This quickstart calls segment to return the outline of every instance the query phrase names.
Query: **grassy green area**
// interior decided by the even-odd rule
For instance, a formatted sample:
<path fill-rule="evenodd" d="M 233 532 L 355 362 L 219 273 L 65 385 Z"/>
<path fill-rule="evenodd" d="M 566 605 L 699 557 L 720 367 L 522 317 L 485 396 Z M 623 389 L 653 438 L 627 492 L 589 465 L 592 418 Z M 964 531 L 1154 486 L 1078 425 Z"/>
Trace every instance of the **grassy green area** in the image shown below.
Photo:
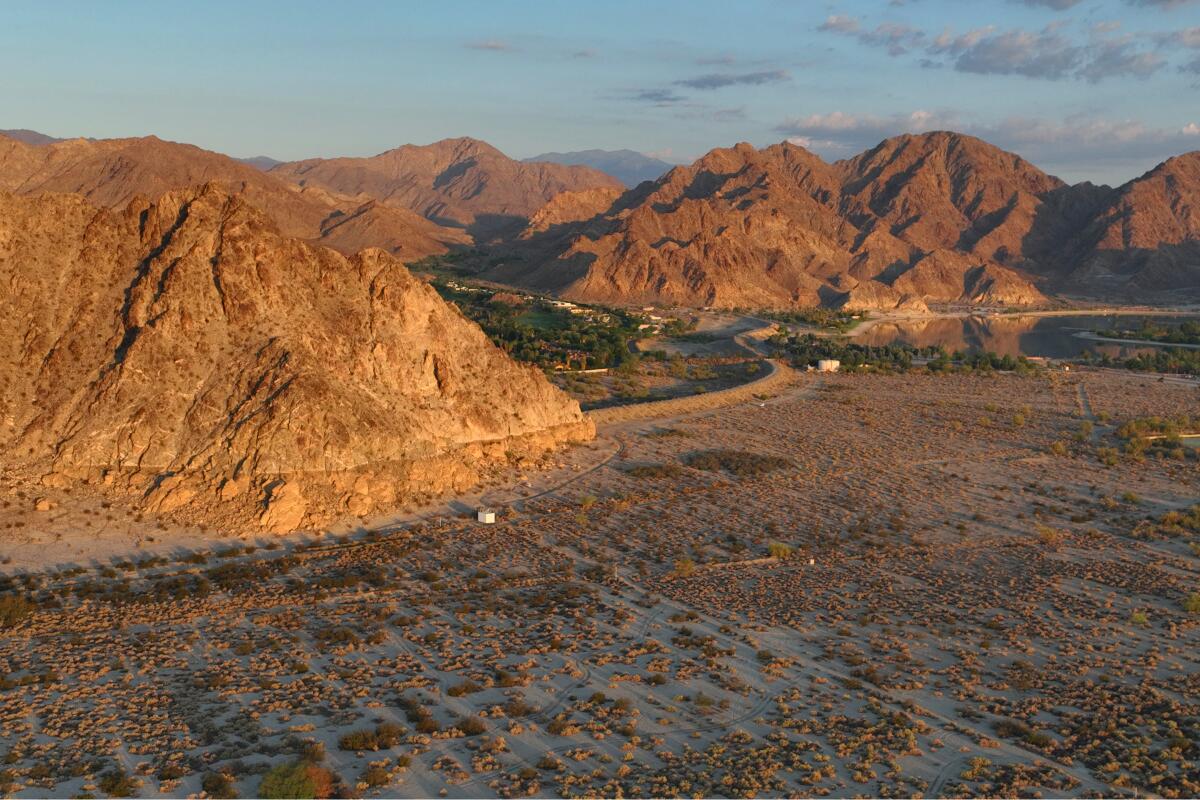
<path fill-rule="evenodd" d="M 820 308 L 815 308 L 790 311 L 765 311 L 756 313 L 755 316 L 774 321 L 791 324 L 806 325 L 842 333 L 848 332 L 858 325 L 866 318 L 865 314 L 857 314 L 843 310 Z"/>
<path fill-rule="evenodd" d="M 1200 350 L 1180 348 L 1156 347 L 1153 352 L 1142 353 L 1125 359 L 1113 358 L 1106 353 L 1097 356 L 1087 353 L 1082 357 L 1085 362 L 1104 367 L 1121 367 L 1132 371 L 1189 375 L 1200 375 Z"/>
<path fill-rule="evenodd" d="M 1001 356 L 991 352 L 977 353 L 948 353 L 941 345 L 920 348 L 902 344 L 875 346 L 853 343 L 842 337 L 826 337 L 809 333 L 795 334 L 778 333 L 768 341 L 779 355 L 789 358 L 794 366 L 815 366 L 820 359 L 832 359 L 840 361 L 842 370 L 849 372 L 868 369 L 885 372 L 903 372 L 912 368 L 917 361 L 922 361 L 927 369 L 933 372 L 960 372 L 965 371 L 984 372 L 993 370 L 1023 372 L 1033 371 L 1035 367 L 1025 357 Z"/>
<path fill-rule="evenodd" d="M 566 327 L 569 320 L 563 318 L 567 315 L 560 312 L 550 311 L 539 308 L 531 308 L 516 316 L 515 322 L 520 325 L 528 325 L 538 330 L 547 331 L 557 331 L 562 330 Z"/>
<path fill-rule="evenodd" d="M 535 364 L 545 369 L 566 368 L 571 370 L 616 367 L 636 359 L 628 344 L 636 337 L 639 318 L 620 310 L 588 307 L 562 308 L 543 298 L 478 287 L 453 286 L 447 281 L 435 275 L 433 285 L 443 298 L 453 303 L 469 318 L 478 323 L 493 342 L 517 359 Z M 499 293 L 504 299 L 495 299 Z"/>
<path fill-rule="evenodd" d="M 1157 342 L 1167 344 L 1200 344 L 1200 321 L 1185 321 L 1178 325 L 1168 325 L 1148 320 L 1141 320 L 1126 326 L 1097 331 L 1097 335 L 1109 338 Z"/>

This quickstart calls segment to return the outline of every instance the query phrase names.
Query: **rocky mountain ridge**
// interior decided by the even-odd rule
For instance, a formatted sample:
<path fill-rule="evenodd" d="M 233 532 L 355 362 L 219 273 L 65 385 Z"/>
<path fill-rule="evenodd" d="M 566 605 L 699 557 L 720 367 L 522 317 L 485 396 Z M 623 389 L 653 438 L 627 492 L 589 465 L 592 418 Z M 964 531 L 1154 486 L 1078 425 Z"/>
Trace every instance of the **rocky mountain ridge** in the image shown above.
<path fill-rule="evenodd" d="M 273 168 L 269 174 L 292 182 L 301 187 L 319 187 L 346 195 L 370 197 L 389 207 L 407 209 L 437 223 L 467 230 L 478 243 L 503 234 L 518 233 L 533 214 L 559 194 L 600 188 L 623 189 L 619 180 L 587 166 L 571 166 L 542 162 L 520 162 L 505 156 L 502 152 L 483 141 L 462 136 L 422 146 L 406 145 L 366 158 L 312 159 L 282 164 Z"/>
<path fill-rule="evenodd" d="M 46 192 L 77 193 L 93 204 L 120 209 L 138 197 L 157 197 L 171 190 L 185 189 L 216 180 L 265 212 L 286 235 L 316 241 L 351 255 L 364 246 L 378 246 L 406 260 L 447 252 L 449 248 L 470 243 L 464 232 L 442 227 L 402 208 L 378 209 L 371 198 L 352 198 L 322 189 L 300 189 L 238 160 L 190 145 L 166 141 L 153 136 L 128 139 L 72 139 L 33 145 L 0 135 L 0 190 L 31 196 Z"/>
<path fill-rule="evenodd" d="M 606 212 L 531 233 L 486 277 L 594 302 L 730 307 L 796 307 L 821 305 L 860 309 L 924 309 L 930 304 L 1038 307 L 1059 294 L 1143 302 L 1173 288 L 1200 294 L 1199 153 L 1177 157 L 1122 187 L 1069 186 L 1018 157 L 975 138 L 950 132 L 897 136 L 856 157 L 831 164 L 787 141 L 759 150 L 747 144 L 713 150 L 690 166 L 675 168 L 655 182 L 624 193 Z"/>
<path fill-rule="evenodd" d="M 431 288 L 380 248 L 348 256 L 283 235 L 250 198 L 212 182 L 199 188 L 169 192 L 152 202 L 137 197 L 121 209 L 98 208 L 78 194 L 0 195 L 0 419 L 6 469 L 32 473 L 48 486 L 84 486 L 129 497 L 151 512 L 235 531 L 284 531 L 321 525 L 339 517 L 364 515 L 474 483 L 486 465 L 538 455 L 560 443 L 590 437 L 592 430 L 579 408 L 532 367 L 514 362 Z"/>

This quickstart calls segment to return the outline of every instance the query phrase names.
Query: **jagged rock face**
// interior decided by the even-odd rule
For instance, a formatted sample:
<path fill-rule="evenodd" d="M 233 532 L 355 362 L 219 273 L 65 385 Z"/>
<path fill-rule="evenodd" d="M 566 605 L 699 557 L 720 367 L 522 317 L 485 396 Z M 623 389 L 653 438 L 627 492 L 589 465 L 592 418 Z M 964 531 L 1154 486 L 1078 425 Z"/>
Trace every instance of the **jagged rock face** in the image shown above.
<path fill-rule="evenodd" d="M 959 247 L 968 238 L 973 246 L 996 232 L 987 225 L 1000 222 L 998 211 L 1021 208 L 1021 196 L 1005 198 L 1003 179 L 969 177 L 983 142 L 956 143 L 945 135 L 866 153 L 860 160 L 830 165 L 800 147 L 785 143 L 759 150 L 745 144 L 713 151 L 689 167 L 676 168 L 655 183 L 624 194 L 603 219 L 592 219 L 553 237 L 531 237 L 524 256 L 491 272 L 491 277 L 556 291 L 572 299 L 617 303 L 651 303 L 723 307 L 793 307 L 823 304 L 853 308 L 924 309 L 926 302 L 1025 305 L 1046 302 L 1032 282 L 971 247 Z M 1062 184 L 1005 153 L 1008 166 L 1031 191 L 1055 189 Z"/>
<path fill-rule="evenodd" d="M 1159 295 L 1171 300 L 1200 295 L 1200 152 L 1193 152 L 1170 159 L 1149 172 L 1112 192 L 1088 226 L 1079 234 L 1073 250 L 1081 255 L 1073 268 L 1061 281 L 1066 287 L 1090 286 L 1111 293 Z"/>
<path fill-rule="evenodd" d="M 381 201 L 388 206 L 408 209 L 436 222 L 469 228 L 480 240 L 503 230 L 519 230 L 540 207 L 558 194 L 597 188 L 623 189 L 618 180 L 589 167 L 513 160 L 485 142 L 468 138 L 443 140 L 427 146 L 405 145 L 368 158 L 312 159 L 281 164 L 269 173 L 304 186 L 317 186 L 347 195 L 360 195 Z"/>
<path fill-rule="evenodd" d="M 47 484 L 78 479 L 137 495 L 154 511 L 229 525 L 243 524 L 277 530 L 319 524 L 342 515 L 371 513 L 416 493 L 436 493 L 469 485 L 481 464 L 591 435 L 578 406 L 549 384 L 538 370 L 513 362 L 435 292 L 382 250 L 367 250 L 351 258 L 280 235 L 269 220 L 242 197 L 212 185 L 168 194 L 156 202 L 135 201 L 122 211 L 97 209 L 76 194 L 22 198 L 0 193 L 0 364 L 1 443 L 9 466 L 45 471 Z"/>
<path fill-rule="evenodd" d="M 956 250 L 987 259 L 1003 259 L 1006 253 L 1020 253 L 1039 206 L 1041 196 L 1065 185 L 1058 179 L 1044 173 L 1014 154 L 1003 151 L 973 137 L 943 131 L 916 136 L 907 135 L 889 139 L 863 154 L 835 165 L 842 177 L 841 212 L 860 225 L 885 225 L 889 232 L 925 252 L 941 249 Z"/>
<path fill-rule="evenodd" d="M 558 194 L 532 215 L 520 238 L 528 239 L 533 236 L 570 223 L 590 220 L 607 212 L 622 193 L 618 190 L 607 187 L 602 187 L 575 192 L 565 192 Z"/>
<path fill-rule="evenodd" d="M 164 141 L 156 137 L 104 140 L 74 139 L 35 146 L 0 135 L 0 190 L 26 195 L 54 192 L 78 193 L 95 205 L 121 209 L 136 198 L 155 197 L 174 189 L 183 189 L 209 182 L 220 182 L 265 212 L 285 235 L 318 241 L 350 255 L 366 246 L 382 247 L 402 259 L 413 259 L 446 252 L 451 246 L 470 242 L 463 232 L 444 228 L 404 209 L 375 209 L 372 203 L 316 188 L 302 190 L 237 160 L 190 145 Z"/>

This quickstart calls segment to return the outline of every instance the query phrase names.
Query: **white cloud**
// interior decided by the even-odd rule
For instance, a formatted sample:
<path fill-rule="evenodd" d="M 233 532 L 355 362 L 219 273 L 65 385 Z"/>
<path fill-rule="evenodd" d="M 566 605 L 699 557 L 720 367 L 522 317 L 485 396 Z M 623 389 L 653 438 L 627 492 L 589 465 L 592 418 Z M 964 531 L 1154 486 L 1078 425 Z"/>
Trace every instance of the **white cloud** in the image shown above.
<path fill-rule="evenodd" d="M 790 140 L 829 158 L 841 158 L 873 147 L 882 140 L 893 136 L 948 129 L 975 136 L 1002 148 L 1016 153 L 1042 168 L 1070 180 L 1095 180 L 1121 182 L 1167 158 L 1195 147 L 1200 125 L 1192 122 L 1180 129 L 1155 128 L 1135 119 L 1115 120 L 1086 116 L 1074 116 L 1058 121 L 1017 117 L 988 122 L 946 111 L 918 111 L 887 115 L 853 114 L 837 111 L 788 119 L 775 129 Z"/>

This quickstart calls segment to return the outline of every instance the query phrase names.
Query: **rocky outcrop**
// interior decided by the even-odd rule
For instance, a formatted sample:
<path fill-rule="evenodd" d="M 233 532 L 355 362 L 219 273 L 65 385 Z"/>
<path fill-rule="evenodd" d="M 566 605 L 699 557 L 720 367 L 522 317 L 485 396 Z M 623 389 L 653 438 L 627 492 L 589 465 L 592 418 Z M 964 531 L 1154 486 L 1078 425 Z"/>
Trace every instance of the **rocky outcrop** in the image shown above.
<path fill-rule="evenodd" d="M 528 239 L 537 234 L 549 231 L 559 226 L 593 219 L 606 213 L 621 194 L 619 190 L 609 187 L 601 187 L 580 191 L 559 193 L 532 215 L 520 238 Z"/>
<path fill-rule="evenodd" d="M 589 167 L 513 160 L 485 142 L 465 137 L 443 140 L 426 146 L 405 145 L 368 158 L 314 159 L 285 163 L 273 168 L 269 174 L 306 187 L 319 187 L 342 194 L 372 198 L 388 206 L 410 210 L 440 224 L 469 229 L 479 242 L 501 233 L 518 234 L 532 215 L 558 194 L 598 188 L 623 189 L 620 181 Z"/>
<path fill-rule="evenodd" d="M 156 201 L 135 200 L 122 210 L 98 209 L 78 195 L 44 194 L 32 199 L 0 193 L 0 286 L 0 440 L 7 468 L 38 471 L 46 487 L 85 482 L 102 491 L 129 493 L 155 513 L 232 529 L 291 530 L 319 525 L 341 516 L 373 514 L 413 498 L 468 487 L 488 464 L 537 455 L 562 442 L 591 436 L 590 422 L 537 369 L 511 361 L 474 325 L 382 249 L 367 250 L 349 257 L 281 235 L 270 220 L 243 196 L 212 183 L 202 188 L 168 193 Z"/>

